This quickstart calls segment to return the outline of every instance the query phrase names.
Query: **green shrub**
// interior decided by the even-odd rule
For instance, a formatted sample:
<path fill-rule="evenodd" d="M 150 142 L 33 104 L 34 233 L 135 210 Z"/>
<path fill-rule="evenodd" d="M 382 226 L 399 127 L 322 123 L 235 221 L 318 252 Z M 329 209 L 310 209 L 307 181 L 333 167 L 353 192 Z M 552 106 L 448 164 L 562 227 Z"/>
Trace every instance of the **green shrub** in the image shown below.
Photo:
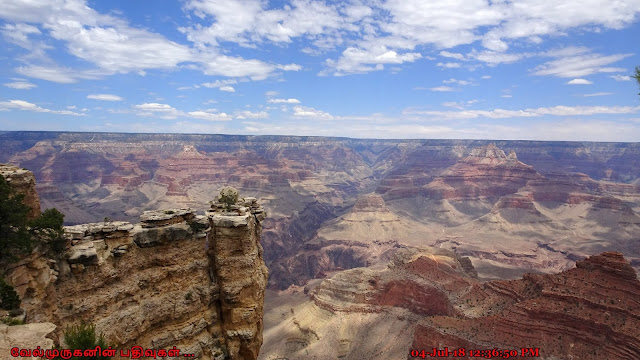
<path fill-rule="evenodd" d="M 64 216 L 61 212 L 54 208 L 45 210 L 37 219 L 28 220 L 29 207 L 23 203 L 24 195 L 16 193 L 14 189 L 9 185 L 3 176 L 0 176 L 0 261 L 7 260 L 15 260 L 18 255 L 24 254 L 30 252 L 35 242 L 41 239 L 45 239 L 54 246 L 54 250 L 63 241 L 64 230 L 63 228 Z"/>
<path fill-rule="evenodd" d="M 18 309 L 20 306 L 21 301 L 19 296 L 13 287 L 5 282 L 4 279 L 0 278 L 0 308 L 5 310 L 9 310 Z"/>
<path fill-rule="evenodd" d="M 68 348 L 73 350 L 80 349 L 80 350 L 93 349 L 97 346 L 99 346 L 103 349 L 108 347 L 104 338 L 103 335 L 97 336 L 95 330 L 95 325 L 91 324 L 81 323 L 81 324 L 69 327 L 68 326 L 64 332 L 64 340 Z M 93 357 L 73 357 L 74 360 L 85 359 L 95 359 L 99 360 L 108 359 L 111 357 L 98 356 Z"/>

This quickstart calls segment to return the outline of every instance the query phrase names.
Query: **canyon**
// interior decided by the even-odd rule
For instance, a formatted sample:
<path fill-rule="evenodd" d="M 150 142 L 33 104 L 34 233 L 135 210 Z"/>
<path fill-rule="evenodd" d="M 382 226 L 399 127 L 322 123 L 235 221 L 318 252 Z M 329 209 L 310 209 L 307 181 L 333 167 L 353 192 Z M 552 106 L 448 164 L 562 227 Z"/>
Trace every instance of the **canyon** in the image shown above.
<path fill-rule="evenodd" d="M 168 323 L 130 317 L 129 325 L 115 330 L 105 318 L 96 327 L 128 346 L 134 341 L 154 345 L 161 333 L 171 333 L 170 340 L 206 358 L 215 356 L 211 346 L 194 340 L 206 335 L 233 350 L 257 356 L 256 344 L 236 344 L 214 325 L 215 314 L 202 305 L 215 297 L 206 285 L 208 257 L 200 234 L 189 233 L 189 222 L 206 220 L 193 214 L 212 209 L 209 202 L 224 185 L 236 186 L 246 199 L 257 198 L 269 216 L 260 219 L 260 235 L 241 235 L 259 244 L 266 268 L 255 267 L 258 280 L 264 278 L 264 341 L 259 359 L 356 358 L 384 359 L 410 358 L 410 349 L 452 348 L 485 349 L 538 348 L 545 358 L 638 357 L 638 283 L 635 272 L 640 268 L 640 147 L 639 143 L 602 143 L 464 140 L 375 140 L 311 137 L 22 132 L 0 133 L 0 161 L 34 171 L 41 209 L 56 207 L 65 214 L 69 232 L 79 240 L 93 236 L 91 242 L 71 253 L 69 273 L 91 270 L 100 288 L 120 284 L 101 296 L 118 298 L 100 308 L 84 305 L 81 310 L 31 310 L 28 314 L 64 321 L 136 303 L 153 307 L 148 298 L 131 295 L 132 289 L 148 292 L 132 281 L 143 280 L 158 294 L 166 289 L 168 303 L 177 304 L 177 292 L 191 293 L 197 304 L 181 305 Z M 154 230 L 141 224 L 159 208 L 177 212 L 175 223 L 161 225 L 180 228 L 176 236 L 158 230 L 147 236 L 136 234 Z M 133 251 L 154 266 L 124 265 L 133 278 L 120 278 L 109 261 L 119 262 Z M 257 329 L 235 328 L 233 334 L 257 334 L 263 323 L 247 314 L 248 305 L 234 300 L 230 303 L 243 309 L 226 315 L 255 319 Z M 149 249 L 169 247 L 173 240 L 186 242 L 162 255 Z M 32 266 L 60 277 L 61 271 L 44 263 Z M 43 290 L 32 290 L 33 304 L 45 301 Z M 83 284 L 57 290 L 81 295 Z M 204 324 L 188 317 L 192 311 L 206 315 Z M 116 233 L 106 236 L 97 224 L 107 224 Z M 230 257 L 229 265 L 239 265 L 232 252 L 218 258 Z M 88 252 L 97 264 L 85 264 Z M 609 339 L 592 335 L 611 331 Z"/>
<path fill-rule="evenodd" d="M 254 197 L 239 198 L 232 204 L 222 204 L 215 199 L 204 215 L 198 215 L 190 208 L 180 208 L 144 211 L 137 224 L 121 221 L 106 221 L 65 227 L 65 241 L 57 246 L 45 242 L 38 245 L 31 253 L 3 269 L 3 275 L 21 298 L 22 319 L 29 324 L 0 328 L 10 341 L 0 341 L 2 356 L 9 354 L 9 349 L 21 345 L 30 350 L 40 343 L 43 349 L 62 344 L 64 329 L 79 323 L 93 324 L 97 333 L 102 335 L 113 348 L 124 350 L 140 346 L 145 349 L 177 349 L 198 359 L 256 359 L 262 344 L 262 326 L 264 296 L 268 274 L 260 244 L 261 224 L 267 214 Z M 14 168 L 9 178 L 34 177 L 30 172 Z M 31 192 L 29 196 L 37 198 L 37 194 Z"/>

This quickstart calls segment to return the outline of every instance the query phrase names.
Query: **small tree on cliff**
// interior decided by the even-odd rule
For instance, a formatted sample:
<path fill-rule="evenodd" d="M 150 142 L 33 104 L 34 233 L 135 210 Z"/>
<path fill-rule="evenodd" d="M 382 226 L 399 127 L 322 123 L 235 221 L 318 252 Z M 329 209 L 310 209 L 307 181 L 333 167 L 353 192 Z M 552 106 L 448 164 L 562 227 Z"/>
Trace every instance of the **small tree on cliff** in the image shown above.
<path fill-rule="evenodd" d="M 28 223 L 27 214 L 31 209 L 23 203 L 24 195 L 16 193 L 12 187 L 8 184 L 4 177 L 0 175 L 0 261 L 5 259 L 14 257 L 17 253 L 22 253 L 31 250 L 32 242 L 32 237 L 27 228 Z"/>
<path fill-rule="evenodd" d="M 31 251 L 34 242 L 41 239 L 50 241 L 55 251 L 57 246 L 63 238 L 64 231 L 63 227 L 64 215 L 55 208 L 48 209 L 37 218 L 29 221 L 27 216 L 30 210 L 28 206 L 23 203 L 24 195 L 16 193 L 14 189 L 9 185 L 4 177 L 0 175 L 0 262 L 14 258 L 18 255 Z"/>

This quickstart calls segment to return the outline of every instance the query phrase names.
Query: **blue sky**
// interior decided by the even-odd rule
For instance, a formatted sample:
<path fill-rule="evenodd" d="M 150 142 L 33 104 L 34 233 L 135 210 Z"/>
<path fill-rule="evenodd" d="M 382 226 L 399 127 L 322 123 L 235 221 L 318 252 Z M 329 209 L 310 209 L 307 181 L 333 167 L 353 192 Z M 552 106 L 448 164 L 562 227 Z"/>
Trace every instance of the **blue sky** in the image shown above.
<path fill-rule="evenodd" d="M 572 1 L 525 0 L 512 1 L 456 0 L 309 1 L 209 0 L 158 1 L 152 0 L 85 1 L 81 0 L 0 0 L 0 130 L 42 130 L 314 135 L 368 138 L 451 138 L 628 141 L 640 140 L 640 97 L 637 83 L 630 76 L 639 62 L 640 0 L 594 0 Z"/>

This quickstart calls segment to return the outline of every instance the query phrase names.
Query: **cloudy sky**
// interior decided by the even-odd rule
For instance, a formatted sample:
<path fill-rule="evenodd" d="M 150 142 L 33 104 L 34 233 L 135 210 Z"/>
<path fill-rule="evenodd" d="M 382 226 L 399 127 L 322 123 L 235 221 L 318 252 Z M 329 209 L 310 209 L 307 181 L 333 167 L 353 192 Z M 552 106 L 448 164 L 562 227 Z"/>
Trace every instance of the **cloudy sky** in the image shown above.
<path fill-rule="evenodd" d="M 320 135 L 366 138 L 455 138 L 632 141 L 640 140 L 640 98 L 632 70 L 640 63 L 640 0 L 555 0 L 370 0 L 277 0 L 193 0 L 171 1 L 141 0 L 0 0 L 0 130 L 40 130 Z"/>

